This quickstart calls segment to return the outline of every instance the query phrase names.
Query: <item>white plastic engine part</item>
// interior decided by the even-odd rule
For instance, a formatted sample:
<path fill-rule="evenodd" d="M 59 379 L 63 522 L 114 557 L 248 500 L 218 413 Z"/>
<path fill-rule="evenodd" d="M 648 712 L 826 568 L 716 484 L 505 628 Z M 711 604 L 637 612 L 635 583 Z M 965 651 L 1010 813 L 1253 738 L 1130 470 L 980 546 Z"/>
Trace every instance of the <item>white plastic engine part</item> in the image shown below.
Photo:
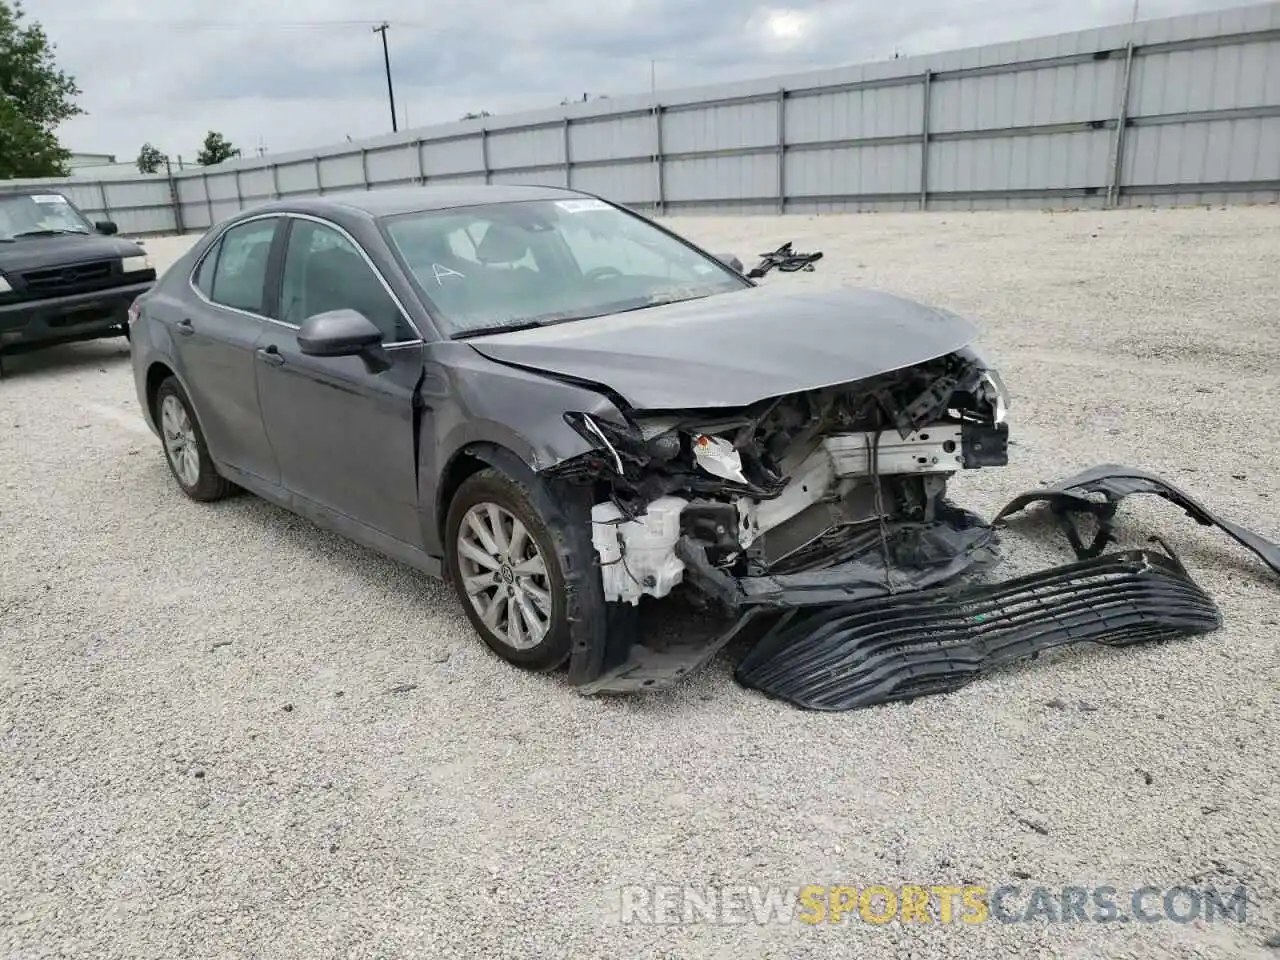
<path fill-rule="evenodd" d="M 733 444 L 724 439 L 703 434 L 693 437 L 692 449 L 695 460 L 698 466 L 711 475 L 735 482 L 746 484 L 740 453 L 734 448 Z"/>
<path fill-rule="evenodd" d="M 667 495 L 649 503 L 645 514 L 637 520 L 626 520 L 617 506 L 612 503 L 597 504 L 592 509 L 592 543 L 599 557 L 605 597 L 607 601 L 637 604 L 642 595 L 665 597 L 683 578 L 684 564 L 675 554 L 675 547 L 680 535 L 680 515 L 688 501 Z"/>

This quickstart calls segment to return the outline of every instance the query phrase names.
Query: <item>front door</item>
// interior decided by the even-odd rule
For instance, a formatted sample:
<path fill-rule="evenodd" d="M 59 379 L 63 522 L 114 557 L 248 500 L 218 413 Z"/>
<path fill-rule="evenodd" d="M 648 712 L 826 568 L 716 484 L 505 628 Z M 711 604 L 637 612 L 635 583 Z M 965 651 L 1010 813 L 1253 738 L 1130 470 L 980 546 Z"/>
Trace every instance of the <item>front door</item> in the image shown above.
<path fill-rule="evenodd" d="M 290 218 L 275 320 L 258 343 L 256 367 L 264 422 L 281 469 L 282 485 L 290 492 L 413 547 L 422 548 L 421 525 L 418 514 L 414 398 L 423 367 L 423 344 L 351 237 L 334 226 L 310 219 Z M 300 352 L 295 336 L 303 318 L 343 307 L 357 310 L 383 329 L 391 369 L 371 373 L 359 357 L 314 358 Z"/>
<path fill-rule="evenodd" d="M 200 298 L 187 298 L 180 313 L 164 316 L 172 328 L 180 369 L 213 458 L 273 484 L 280 482 L 279 469 L 262 421 L 254 353 L 264 325 L 269 257 L 277 228 L 285 225 L 279 216 L 249 220 L 229 228 L 203 256 L 192 279 Z"/>

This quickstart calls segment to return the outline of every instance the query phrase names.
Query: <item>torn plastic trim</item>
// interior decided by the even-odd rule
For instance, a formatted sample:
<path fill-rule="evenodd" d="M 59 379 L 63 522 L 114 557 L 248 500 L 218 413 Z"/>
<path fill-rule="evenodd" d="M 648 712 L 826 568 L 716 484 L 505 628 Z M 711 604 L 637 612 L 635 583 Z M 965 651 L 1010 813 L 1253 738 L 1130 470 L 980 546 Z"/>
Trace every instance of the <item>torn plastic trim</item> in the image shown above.
<path fill-rule="evenodd" d="M 956 690 L 993 669 L 1059 646 L 1089 642 L 1119 646 L 1212 632 L 1223 624 L 1220 611 L 1175 557 L 1146 550 L 1134 550 L 1081 561 L 999 583 L 941 589 L 789 613 L 764 636 L 739 665 L 734 676 L 741 684 L 808 710 L 841 711 Z"/>
<path fill-rule="evenodd" d="M 721 650 L 738 637 L 759 616 L 764 612 L 762 608 L 752 608 L 743 612 L 722 631 L 709 640 L 694 644 L 684 643 L 656 650 L 635 642 L 628 647 L 626 660 L 604 670 L 599 676 L 578 685 L 576 690 L 583 695 L 630 693 L 669 689 L 712 660 Z"/>
<path fill-rule="evenodd" d="M 1033 502 L 1046 501 L 1057 517 L 1073 549 L 1081 560 L 1098 556 L 1114 538 L 1114 518 L 1121 499 L 1136 493 L 1146 493 L 1158 496 L 1180 507 L 1200 525 L 1216 527 L 1257 555 L 1274 572 L 1280 575 L 1280 545 L 1239 525 L 1220 517 L 1190 495 L 1163 478 L 1141 469 L 1112 464 L 1095 466 L 1045 488 L 1026 492 L 1016 497 L 995 516 L 993 524 L 1002 525 L 1007 517 L 1022 510 Z M 1095 518 L 1098 529 L 1091 543 L 1085 546 L 1071 513 L 1089 513 Z M 1102 501 L 1090 499 L 1089 495 L 1101 493 L 1106 499 Z"/>

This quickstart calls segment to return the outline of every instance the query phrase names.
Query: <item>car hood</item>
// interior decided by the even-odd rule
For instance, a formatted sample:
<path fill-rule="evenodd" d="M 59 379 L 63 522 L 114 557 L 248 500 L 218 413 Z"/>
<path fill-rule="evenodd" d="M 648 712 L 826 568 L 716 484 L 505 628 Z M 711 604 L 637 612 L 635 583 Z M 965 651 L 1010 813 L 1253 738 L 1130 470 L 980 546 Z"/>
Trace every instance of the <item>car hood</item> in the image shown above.
<path fill-rule="evenodd" d="M 128 240 L 96 234 L 82 235 L 62 235 L 20 238 L 10 242 L 0 242 L 0 271 L 25 270 L 74 264 L 82 262 L 121 257 L 141 256 L 146 252 Z"/>
<path fill-rule="evenodd" d="M 608 316 L 468 339 L 473 348 L 491 360 L 609 387 L 635 409 L 660 410 L 745 406 L 771 397 L 855 381 L 930 360 L 963 348 L 975 338 L 977 329 L 957 315 L 874 290 L 852 289 L 789 292 L 757 286 L 746 290 Z"/>

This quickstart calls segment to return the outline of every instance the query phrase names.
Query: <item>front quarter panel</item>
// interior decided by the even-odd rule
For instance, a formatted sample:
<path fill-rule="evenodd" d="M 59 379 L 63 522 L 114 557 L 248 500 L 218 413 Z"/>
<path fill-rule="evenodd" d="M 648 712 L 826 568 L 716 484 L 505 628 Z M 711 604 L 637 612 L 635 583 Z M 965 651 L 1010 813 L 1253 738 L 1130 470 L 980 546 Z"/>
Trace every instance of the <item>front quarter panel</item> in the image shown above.
<path fill-rule="evenodd" d="M 536 473 L 595 448 L 564 421 L 565 412 L 584 412 L 623 424 L 624 418 L 615 405 L 602 393 L 487 360 L 462 341 L 445 341 L 429 344 L 421 392 L 424 407 L 423 432 L 423 457 L 432 461 L 420 474 L 419 490 L 429 554 L 442 555 L 437 519 L 448 507 L 441 500 L 443 481 L 455 460 L 476 444 L 492 444 L 510 451 Z"/>

